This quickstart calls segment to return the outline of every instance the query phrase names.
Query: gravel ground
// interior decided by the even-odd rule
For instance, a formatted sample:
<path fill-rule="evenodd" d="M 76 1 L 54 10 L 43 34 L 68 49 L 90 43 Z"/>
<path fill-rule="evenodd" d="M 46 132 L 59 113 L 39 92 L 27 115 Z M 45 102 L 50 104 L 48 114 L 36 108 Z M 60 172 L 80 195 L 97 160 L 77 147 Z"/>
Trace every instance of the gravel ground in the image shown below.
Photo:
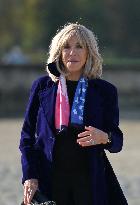
<path fill-rule="evenodd" d="M 20 137 L 20 132 L 22 124 L 22 119 L 12 119 L 8 120 L 6 119 L 4 120 L 0 120 L 0 205 L 20 205 L 22 198 L 21 174 L 20 159 L 20 154 L 18 148 L 19 141 Z M 108 156 L 111 162 L 117 176 L 120 182 L 122 188 L 128 200 L 129 205 L 140 205 L 140 151 L 139 147 L 140 143 L 140 120 L 125 120 L 123 119 L 120 126 L 124 134 L 124 148 L 120 153 L 114 154 L 107 153 Z"/>

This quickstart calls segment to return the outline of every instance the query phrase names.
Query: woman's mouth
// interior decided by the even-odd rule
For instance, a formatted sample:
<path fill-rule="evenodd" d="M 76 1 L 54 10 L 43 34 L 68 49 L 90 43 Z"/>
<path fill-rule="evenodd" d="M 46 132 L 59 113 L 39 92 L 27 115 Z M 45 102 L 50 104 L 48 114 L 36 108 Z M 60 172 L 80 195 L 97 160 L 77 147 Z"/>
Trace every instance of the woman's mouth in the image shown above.
<path fill-rule="evenodd" d="M 72 63 L 76 63 L 80 61 L 74 60 L 69 60 L 68 62 Z"/>

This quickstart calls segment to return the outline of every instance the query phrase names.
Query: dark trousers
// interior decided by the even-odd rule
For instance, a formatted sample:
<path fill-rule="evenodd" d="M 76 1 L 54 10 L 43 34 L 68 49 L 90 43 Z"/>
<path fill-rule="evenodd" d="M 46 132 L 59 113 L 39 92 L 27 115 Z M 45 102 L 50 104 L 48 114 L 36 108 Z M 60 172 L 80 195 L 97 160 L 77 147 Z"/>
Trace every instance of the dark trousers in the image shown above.
<path fill-rule="evenodd" d="M 58 205 L 93 205 L 92 200 L 92 194 L 90 180 L 89 176 L 84 174 L 79 173 L 75 174 L 58 174 L 54 176 L 53 177 L 52 189 L 53 199 L 56 203 Z"/>

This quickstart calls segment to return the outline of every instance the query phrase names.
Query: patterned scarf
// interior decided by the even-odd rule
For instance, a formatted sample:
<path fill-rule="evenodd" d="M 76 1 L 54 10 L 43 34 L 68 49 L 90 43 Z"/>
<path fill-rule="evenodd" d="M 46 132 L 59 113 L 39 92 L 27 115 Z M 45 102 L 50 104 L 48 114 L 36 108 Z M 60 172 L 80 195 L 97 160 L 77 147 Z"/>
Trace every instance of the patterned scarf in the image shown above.
<path fill-rule="evenodd" d="M 86 92 L 88 84 L 88 82 L 86 78 L 82 77 L 79 79 L 75 94 L 73 102 L 70 116 L 70 108 L 68 96 L 67 91 L 66 80 L 64 76 L 62 75 L 60 75 L 59 80 L 57 92 L 55 108 L 55 129 L 59 131 L 68 126 L 70 119 L 70 123 L 83 125 L 83 115 L 85 99 Z M 68 118 L 71 116 L 71 119 Z"/>

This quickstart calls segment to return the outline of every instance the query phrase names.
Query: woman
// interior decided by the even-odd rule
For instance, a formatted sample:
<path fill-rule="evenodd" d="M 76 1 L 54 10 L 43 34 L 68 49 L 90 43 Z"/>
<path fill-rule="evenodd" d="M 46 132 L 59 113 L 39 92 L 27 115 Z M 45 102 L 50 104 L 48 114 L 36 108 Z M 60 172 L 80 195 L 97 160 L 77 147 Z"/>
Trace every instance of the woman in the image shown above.
<path fill-rule="evenodd" d="M 56 201 L 56 205 L 126 205 L 127 203 L 113 170 L 105 154 L 105 150 L 114 153 L 121 151 L 123 144 L 123 135 L 119 127 L 119 113 L 117 95 L 117 89 L 113 85 L 106 81 L 101 79 L 102 69 L 102 59 L 99 53 L 96 37 L 92 32 L 82 25 L 76 23 L 72 24 L 70 23 L 60 30 L 52 40 L 50 47 L 47 69 L 49 76 L 42 77 L 36 80 L 33 84 L 21 134 L 20 148 L 22 155 L 22 162 L 24 193 L 24 203 L 29 204 L 37 188 L 50 199 Z"/>

